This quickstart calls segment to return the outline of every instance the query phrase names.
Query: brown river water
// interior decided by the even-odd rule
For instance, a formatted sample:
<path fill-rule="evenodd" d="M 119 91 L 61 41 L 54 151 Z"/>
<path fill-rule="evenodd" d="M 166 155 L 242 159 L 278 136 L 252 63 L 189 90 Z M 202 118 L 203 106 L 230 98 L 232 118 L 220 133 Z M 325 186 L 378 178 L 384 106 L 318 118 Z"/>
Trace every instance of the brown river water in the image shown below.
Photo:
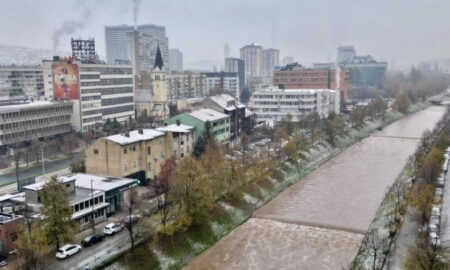
<path fill-rule="evenodd" d="M 191 261 L 186 270 L 208 269 L 341 269 L 349 264 L 355 256 L 361 241 L 389 187 L 400 173 L 410 155 L 414 152 L 420 137 L 426 129 L 432 129 L 445 111 L 445 107 L 434 106 L 400 120 L 354 145 L 321 166 L 302 180 L 287 189 L 267 204 L 256 211 L 252 218 L 226 236 L 212 247 Z"/>

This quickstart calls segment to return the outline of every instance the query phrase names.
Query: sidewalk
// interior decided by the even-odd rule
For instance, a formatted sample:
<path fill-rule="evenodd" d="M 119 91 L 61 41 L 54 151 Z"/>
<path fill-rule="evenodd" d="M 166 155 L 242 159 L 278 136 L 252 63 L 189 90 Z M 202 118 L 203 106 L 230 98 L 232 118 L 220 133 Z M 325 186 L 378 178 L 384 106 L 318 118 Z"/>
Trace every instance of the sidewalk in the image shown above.
<path fill-rule="evenodd" d="M 418 223 L 411 219 L 414 212 L 414 208 L 408 207 L 402 227 L 399 232 L 394 244 L 394 248 L 389 257 L 387 264 L 387 270 L 399 270 L 403 269 L 403 262 L 408 254 L 408 250 L 412 247 L 416 245 L 416 241 L 417 233 L 419 228 Z"/>

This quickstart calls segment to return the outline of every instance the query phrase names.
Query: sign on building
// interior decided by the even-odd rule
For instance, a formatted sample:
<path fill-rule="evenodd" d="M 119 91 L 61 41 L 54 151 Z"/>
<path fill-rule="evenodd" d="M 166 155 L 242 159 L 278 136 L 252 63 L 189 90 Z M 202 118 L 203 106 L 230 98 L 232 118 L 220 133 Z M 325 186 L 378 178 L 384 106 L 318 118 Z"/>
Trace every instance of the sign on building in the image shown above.
<path fill-rule="evenodd" d="M 78 65 L 74 64 L 62 63 L 56 63 L 52 65 L 52 71 L 54 91 L 54 99 L 61 99 L 65 100 L 72 99 L 79 99 L 79 80 Z"/>

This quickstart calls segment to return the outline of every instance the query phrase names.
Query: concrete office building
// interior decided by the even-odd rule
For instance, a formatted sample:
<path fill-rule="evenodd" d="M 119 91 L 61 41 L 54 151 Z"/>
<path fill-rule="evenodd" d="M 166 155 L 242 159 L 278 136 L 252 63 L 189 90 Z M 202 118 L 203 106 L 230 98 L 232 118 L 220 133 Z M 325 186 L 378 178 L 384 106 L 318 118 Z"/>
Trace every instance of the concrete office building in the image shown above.
<path fill-rule="evenodd" d="M 19 97 L 23 97 L 32 98 L 40 96 L 44 96 L 44 88 L 43 71 L 41 66 L 0 66 L 0 99 L 13 99 Z"/>
<path fill-rule="evenodd" d="M 263 50 L 263 76 L 270 76 L 270 78 L 273 74 L 273 71 L 276 66 L 279 66 L 279 50 L 271 48 Z"/>
<path fill-rule="evenodd" d="M 106 54 L 107 62 L 110 64 L 127 62 L 130 63 L 135 63 L 140 70 L 151 70 L 155 62 L 157 49 L 158 45 L 160 47 L 161 53 L 164 60 L 164 66 L 169 67 L 169 45 L 164 26 L 159 26 L 151 24 L 145 24 L 143 25 L 138 25 L 137 27 L 125 25 L 113 26 L 105 26 L 105 32 Z"/>
<path fill-rule="evenodd" d="M 134 83 L 131 65 L 117 64 L 106 64 L 98 63 L 94 64 L 80 63 L 72 58 L 64 59 L 55 58 L 52 64 L 47 63 L 43 65 L 51 70 L 45 70 L 46 75 L 52 73 L 52 78 L 53 98 L 61 100 L 71 100 L 73 103 L 72 125 L 74 130 L 84 132 L 98 128 L 108 119 L 116 119 L 120 122 L 124 122 L 130 118 L 134 118 L 135 113 L 134 92 Z M 45 93 L 50 94 L 50 89 L 46 89 Z M 45 84 L 45 88 L 51 86 Z"/>
<path fill-rule="evenodd" d="M 239 78 L 239 90 L 242 91 L 245 87 L 246 80 L 245 79 L 245 64 L 244 60 L 238 58 L 234 58 L 228 57 L 229 58 L 225 58 L 225 72 L 230 72 L 237 73 Z"/>
<path fill-rule="evenodd" d="M 169 70 L 172 71 L 182 72 L 183 70 L 183 53 L 178 49 L 172 48 L 174 49 L 169 49 Z"/>
<path fill-rule="evenodd" d="M 259 123 L 264 122 L 271 126 L 275 125 L 289 114 L 292 116 L 293 121 L 298 121 L 316 111 L 321 117 L 326 117 L 332 112 L 339 113 L 340 109 L 340 95 L 338 91 L 326 89 L 281 89 L 277 87 L 271 87 L 266 89 L 254 92 L 251 97 L 249 107 L 255 113 L 257 122 Z"/>
<path fill-rule="evenodd" d="M 73 104 L 69 101 L 56 102 L 46 101 L 39 101 L 29 102 L 25 101 L 23 102 L 11 102 L 0 105 L 0 147 L 4 147 L 45 137 L 49 137 L 66 133 L 71 131 L 71 118 L 73 111 Z"/>
<path fill-rule="evenodd" d="M 206 72 L 202 73 L 205 77 L 206 82 L 205 83 L 206 89 L 205 94 L 208 95 L 221 93 L 225 93 L 230 94 L 237 98 L 240 96 L 239 79 L 238 73 L 230 72 Z"/>
<path fill-rule="evenodd" d="M 245 63 L 245 76 L 247 80 L 250 77 L 258 77 L 263 75 L 263 47 L 258 44 L 251 44 L 245 46 L 240 49 L 240 57 Z"/>

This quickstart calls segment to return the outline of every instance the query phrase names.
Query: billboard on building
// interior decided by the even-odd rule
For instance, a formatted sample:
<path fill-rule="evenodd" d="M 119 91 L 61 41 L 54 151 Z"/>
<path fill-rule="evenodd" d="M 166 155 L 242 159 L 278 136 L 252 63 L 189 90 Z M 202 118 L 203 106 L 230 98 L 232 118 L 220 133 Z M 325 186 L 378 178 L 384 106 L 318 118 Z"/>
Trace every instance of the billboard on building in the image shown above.
<path fill-rule="evenodd" d="M 74 64 L 66 63 L 56 63 L 52 65 L 53 86 L 54 90 L 54 99 L 79 99 L 79 80 L 78 65 Z"/>

